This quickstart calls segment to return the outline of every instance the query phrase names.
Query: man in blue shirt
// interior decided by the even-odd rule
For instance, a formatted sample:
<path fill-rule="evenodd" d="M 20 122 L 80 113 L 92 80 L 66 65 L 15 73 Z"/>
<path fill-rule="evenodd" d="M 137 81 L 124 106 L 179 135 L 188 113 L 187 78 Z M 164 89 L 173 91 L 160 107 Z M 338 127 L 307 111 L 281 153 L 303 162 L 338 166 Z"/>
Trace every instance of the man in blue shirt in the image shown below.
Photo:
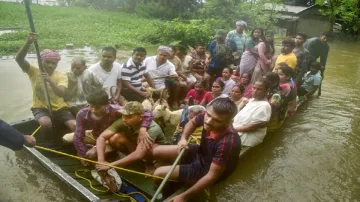
<path fill-rule="evenodd" d="M 224 29 L 219 29 L 216 33 L 215 37 L 216 39 L 211 42 L 208 48 L 208 52 L 210 52 L 210 62 L 209 67 L 207 73 L 212 76 L 221 77 L 223 68 L 228 67 L 233 64 L 234 58 L 233 54 L 234 55 L 237 51 L 237 47 L 236 43 L 232 40 L 228 39 L 226 39 L 227 33 Z"/>
<path fill-rule="evenodd" d="M 234 53 L 234 65 L 238 65 L 240 64 L 240 60 L 245 48 L 245 45 L 247 37 L 246 32 L 245 34 L 244 30 L 247 26 L 247 23 L 241 20 L 236 22 L 236 29 L 231 31 L 227 34 L 227 39 L 233 40 L 236 43 L 237 47 L 237 51 L 235 55 Z"/>

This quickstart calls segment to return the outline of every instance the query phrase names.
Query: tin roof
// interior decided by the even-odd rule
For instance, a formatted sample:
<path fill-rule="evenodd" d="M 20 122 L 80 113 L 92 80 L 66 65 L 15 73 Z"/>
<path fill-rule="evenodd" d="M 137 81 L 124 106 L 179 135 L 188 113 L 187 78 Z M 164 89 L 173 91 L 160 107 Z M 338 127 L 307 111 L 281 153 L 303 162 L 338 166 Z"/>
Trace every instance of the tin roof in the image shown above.
<path fill-rule="evenodd" d="M 317 5 L 308 6 L 310 7 L 300 6 L 282 5 L 278 5 L 270 3 L 267 3 L 264 5 L 266 10 L 274 10 L 280 12 L 286 12 L 296 14 L 298 14 L 302 12 L 315 6 Z"/>

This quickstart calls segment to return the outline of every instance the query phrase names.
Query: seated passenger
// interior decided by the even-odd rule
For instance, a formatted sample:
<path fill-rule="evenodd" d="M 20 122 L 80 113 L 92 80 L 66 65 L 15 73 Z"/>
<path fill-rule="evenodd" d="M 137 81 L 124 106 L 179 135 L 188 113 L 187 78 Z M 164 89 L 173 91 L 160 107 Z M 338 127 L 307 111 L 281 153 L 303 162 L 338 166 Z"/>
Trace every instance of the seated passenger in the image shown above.
<path fill-rule="evenodd" d="M 194 105 L 199 105 L 203 99 L 205 95 L 207 92 L 205 90 L 204 81 L 202 80 L 197 80 L 195 84 L 194 89 L 192 89 L 188 92 L 186 96 L 185 101 L 188 102 L 189 106 Z"/>
<path fill-rule="evenodd" d="M 37 39 L 37 35 L 33 33 L 30 33 L 25 44 L 16 55 L 15 59 L 20 67 L 29 77 L 33 92 L 32 105 L 31 110 L 35 119 L 41 127 L 41 133 L 49 135 L 53 133 L 53 121 L 64 123 L 71 131 L 75 131 L 76 121 L 75 123 L 75 118 L 71 113 L 66 103 L 63 99 L 68 86 L 68 80 L 66 75 L 55 70 L 61 58 L 60 54 L 55 51 L 47 49 L 42 52 L 40 56 L 41 61 L 44 72 L 29 63 L 25 58 L 29 48 L 33 42 L 33 41 Z M 43 87 L 43 80 L 46 83 L 52 112 L 49 111 Z"/>
<path fill-rule="evenodd" d="M 241 85 L 244 86 L 245 89 L 243 95 L 244 97 L 249 99 L 252 98 L 252 94 L 253 84 L 251 82 L 252 75 L 249 73 L 245 73 L 241 75 L 240 82 Z"/>
<path fill-rule="evenodd" d="M 171 97 L 173 102 L 171 103 L 174 108 L 178 108 L 179 104 L 180 85 L 178 80 L 178 76 L 176 72 L 175 67 L 168 59 L 171 52 L 171 48 L 166 46 L 160 46 L 158 49 L 158 53 L 156 56 L 148 57 L 144 60 L 144 64 L 148 72 L 152 79 L 156 90 L 160 91 L 166 88 L 169 88 Z M 166 86 L 165 83 L 171 84 L 170 86 Z"/>
<path fill-rule="evenodd" d="M 216 98 L 223 97 L 221 98 L 228 97 L 228 95 L 222 93 L 223 90 L 225 85 L 221 80 L 217 80 L 219 81 L 214 81 L 212 87 L 212 91 L 210 92 L 206 92 L 206 93 L 203 99 L 200 104 L 201 105 L 205 106 L 209 104 L 210 102 Z"/>
<path fill-rule="evenodd" d="M 154 85 L 148 72 L 143 62 L 146 56 L 146 51 L 143 47 L 138 47 L 133 50 L 132 58 L 127 59 L 129 60 L 122 65 L 121 73 L 122 77 L 122 89 L 121 94 L 126 100 L 130 101 L 134 101 L 143 102 L 148 95 L 142 87 L 142 83 L 141 80 L 143 76 L 145 78 L 150 87 L 154 88 Z"/>
<path fill-rule="evenodd" d="M 196 81 L 196 78 L 191 74 L 190 63 L 193 59 L 190 55 L 187 55 L 187 51 L 186 47 L 182 45 L 177 45 L 179 46 L 176 46 L 177 51 L 176 52 L 177 57 L 181 60 L 182 67 L 182 71 L 183 71 L 182 75 L 184 75 L 186 79 L 185 81 L 187 82 L 187 87 L 188 89 L 192 89 Z"/>
<path fill-rule="evenodd" d="M 102 90 L 91 93 L 86 99 L 89 105 L 89 106 L 79 111 L 76 118 L 76 132 L 64 135 L 63 138 L 64 143 L 73 143 L 80 157 L 92 159 L 96 158 L 96 147 L 92 147 L 89 151 L 87 148 L 87 145 L 96 145 L 96 140 L 102 132 L 112 125 L 114 122 L 122 117 L 121 113 L 117 112 L 123 107 L 116 105 L 110 105 L 108 96 L 105 91 Z M 151 125 L 152 117 L 151 112 L 145 110 L 143 122 L 141 126 L 139 138 L 144 141 L 146 141 L 145 145 L 152 141 L 149 139 L 151 139 L 146 131 L 147 127 Z M 112 147 L 108 146 L 108 152 L 112 151 Z M 86 161 L 81 161 L 82 165 L 87 165 Z"/>
<path fill-rule="evenodd" d="M 194 76 L 197 80 L 204 80 L 205 84 L 205 89 L 209 89 L 210 81 L 211 76 L 210 75 L 206 73 L 207 69 L 207 63 L 208 59 L 206 53 L 206 45 L 202 43 L 198 43 L 195 50 L 192 50 L 191 55 L 191 57 L 194 59 L 189 62 L 189 68 Z"/>
<path fill-rule="evenodd" d="M 89 71 L 93 72 L 95 75 L 101 79 L 103 83 L 103 87 L 108 94 L 108 96 L 113 99 L 112 100 L 113 102 L 118 103 L 122 102 L 120 94 L 121 90 L 121 65 L 117 62 L 116 61 L 116 56 L 117 52 L 115 48 L 111 47 L 106 47 L 102 49 L 102 55 L 101 61 L 97 63 L 92 65 L 89 67 Z M 111 96 L 114 95 L 114 97 Z"/>
<path fill-rule="evenodd" d="M 233 71 L 230 67 L 225 67 L 222 72 L 222 77 L 217 78 L 217 80 L 221 80 L 224 84 L 225 85 L 223 90 L 222 93 L 227 95 L 231 92 L 232 88 L 236 85 L 236 82 L 231 78 Z"/>
<path fill-rule="evenodd" d="M 277 72 L 280 79 L 280 85 L 282 93 L 286 97 L 287 109 L 287 116 L 292 116 L 296 111 L 297 106 L 296 103 L 296 97 L 297 95 L 296 90 L 290 80 L 293 76 L 294 74 L 294 70 L 284 63 L 280 63 Z"/>
<path fill-rule="evenodd" d="M 278 74 L 273 72 L 268 72 L 266 75 L 266 80 L 269 84 L 269 92 L 267 96 L 267 98 L 271 107 L 271 118 L 269 123 L 266 128 L 270 131 L 279 130 L 282 125 L 285 119 L 286 112 L 287 108 L 286 96 L 283 94 L 281 89 L 279 85 L 280 85 L 280 78 Z"/>
<path fill-rule="evenodd" d="M 233 126 L 238 133 L 241 139 L 242 146 L 252 147 L 257 145 L 261 143 L 266 135 L 267 129 L 267 125 L 270 119 L 271 115 L 271 107 L 266 98 L 269 88 L 269 84 L 266 80 L 262 79 L 253 83 L 253 96 L 239 113 L 235 117 L 233 122 Z"/>
<path fill-rule="evenodd" d="M 151 153 L 152 149 L 158 145 L 166 144 L 166 140 L 162 130 L 157 123 L 156 124 L 153 120 L 148 128 L 148 133 L 154 143 L 151 147 L 147 147 L 143 142 L 139 142 L 138 135 L 139 137 L 139 131 L 142 126 L 144 119 L 143 115 L 145 111 L 141 103 L 137 102 L 128 102 L 124 107 L 124 108 L 118 111 L 122 114 L 122 118 L 116 121 L 97 138 L 96 142 L 97 156 L 99 162 L 105 162 L 105 152 L 106 142 L 108 141 L 112 148 L 116 150 L 121 152 L 127 156 L 119 160 L 110 163 L 111 165 L 121 167 L 125 167 L 139 160 L 147 160 L 148 169 L 153 167 L 153 162 L 151 157 Z M 108 170 L 110 167 L 98 164 L 97 163 L 96 167 L 98 171 Z"/>
<path fill-rule="evenodd" d="M 236 105 L 238 109 L 238 112 L 245 106 L 248 100 L 248 99 L 243 96 L 244 88 L 242 85 L 235 85 L 232 89 L 232 90 L 229 96 L 230 100 L 234 102 Z"/>
<path fill-rule="evenodd" d="M 173 143 L 176 144 L 180 141 L 183 131 L 183 130 L 185 126 L 188 122 L 190 120 L 197 116 L 199 114 L 204 112 L 205 108 L 202 108 L 204 107 L 197 105 L 199 106 L 194 106 L 188 109 L 188 113 L 187 120 L 180 123 L 177 127 L 177 129 L 176 129 Z M 203 128 L 203 126 L 199 126 L 192 134 L 190 138 L 191 138 L 190 143 L 195 144 L 200 144 L 201 140 L 201 135 Z"/>
<path fill-rule="evenodd" d="M 73 115 L 76 116 L 79 110 L 86 107 L 87 105 L 86 97 L 91 93 L 95 91 L 102 90 L 103 86 L 103 81 L 92 72 L 86 69 L 86 61 L 82 58 L 74 58 L 71 65 L 71 72 L 67 72 L 68 82 L 68 89 L 65 94 L 64 99 L 67 103 Z"/>
<path fill-rule="evenodd" d="M 311 71 L 307 72 L 304 77 L 302 85 L 297 90 L 298 95 L 301 96 L 314 93 L 317 90 L 321 83 L 322 79 L 320 72 L 321 68 L 321 64 L 318 62 L 313 62 L 311 65 Z"/>
<path fill-rule="evenodd" d="M 241 145 L 240 138 L 234 129 L 231 124 L 233 118 L 237 112 L 237 108 L 234 103 L 227 98 L 218 98 L 207 107 L 206 112 L 198 115 L 187 123 L 184 129 L 181 139 L 177 145 L 159 146 L 153 149 L 153 155 L 155 159 L 165 162 L 172 162 L 179 156 L 179 152 L 182 148 L 187 149 L 182 157 L 181 164 L 176 166 L 174 172 L 170 175 L 170 179 L 193 184 L 189 189 L 169 201 L 187 201 L 196 194 L 202 191 L 212 185 L 225 179 L 232 174 L 236 167 L 238 162 Z M 200 145 L 187 144 L 188 139 L 198 126 L 203 126 L 202 136 Z M 164 177 L 169 171 L 172 166 L 162 166 L 155 170 L 154 175 Z"/>
<path fill-rule="evenodd" d="M 296 70 L 295 69 L 297 65 L 297 59 L 296 55 L 292 52 L 295 47 L 295 43 L 294 40 L 290 39 L 286 39 L 288 40 L 283 40 L 282 43 L 281 53 L 277 58 L 275 62 L 275 66 L 274 67 L 273 72 L 276 72 L 278 68 L 280 63 L 285 63 L 294 70 Z"/>

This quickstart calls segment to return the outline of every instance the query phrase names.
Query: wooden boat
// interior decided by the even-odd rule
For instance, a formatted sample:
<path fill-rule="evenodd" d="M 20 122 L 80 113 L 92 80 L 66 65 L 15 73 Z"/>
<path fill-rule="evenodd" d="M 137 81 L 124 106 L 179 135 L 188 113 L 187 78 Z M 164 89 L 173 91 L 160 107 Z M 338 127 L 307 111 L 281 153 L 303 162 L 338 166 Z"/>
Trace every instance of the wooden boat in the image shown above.
<path fill-rule="evenodd" d="M 76 171 L 84 168 L 77 159 L 70 158 L 62 155 L 34 148 L 29 148 L 25 147 L 25 151 L 29 153 L 36 159 L 55 176 L 61 180 L 65 184 L 75 191 L 86 200 L 91 201 L 104 201 L 108 200 L 113 201 L 123 200 L 124 198 L 109 192 L 99 192 L 91 188 L 89 182 L 75 175 Z M 151 179 L 138 175 L 122 171 L 117 171 L 125 183 L 140 192 L 149 199 L 151 199 L 156 190 Z M 36 135 L 37 141 L 37 145 L 44 147 L 47 147 L 54 150 L 75 155 L 76 151 L 73 145 L 64 146 L 61 139 L 62 135 L 66 133 L 64 127 L 56 127 L 54 137 L 51 136 L 52 142 L 50 145 L 46 138 L 41 136 L 41 133 Z M 32 134 L 38 127 L 38 125 L 34 119 L 29 119 L 10 124 L 23 134 Z M 97 189 L 104 190 L 104 187 L 91 177 L 90 171 L 86 173 L 82 173 L 82 176 L 91 181 L 93 187 Z M 158 200 L 161 201 L 168 201 L 173 196 L 183 192 L 187 188 L 179 187 L 179 189 L 169 197 Z M 143 167 L 139 164 L 135 164 L 128 169 L 139 171 L 143 171 Z M 248 148 L 243 148 L 239 156 L 241 159 L 252 147 L 246 147 Z M 305 98 L 298 103 L 298 107 L 302 106 L 309 99 Z"/>
<path fill-rule="evenodd" d="M 75 172 L 85 168 L 90 170 L 92 168 L 87 168 L 81 165 L 79 160 L 51 152 L 35 148 L 31 148 L 25 147 L 24 150 L 30 154 L 55 176 L 61 180 L 65 184 L 75 191 L 84 199 L 90 201 L 126 201 L 124 198 L 109 192 L 98 192 L 91 188 L 89 182 L 76 176 Z M 143 176 L 122 171 L 118 171 L 119 174 L 124 182 L 130 187 L 134 188 L 139 192 L 140 192 L 149 199 L 151 199 L 156 190 L 151 179 Z M 75 155 L 76 151 L 73 145 L 64 146 L 62 142 L 61 136 L 66 133 L 65 129 L 62 127 L 56 128 L 55 133 L 51 143 L 46 138 L 41 136 L 41 133 L 36 134 L 37 144 L 39 146 L 46 147 L 58 151 Z M 22 133 L 30 135 L 39 127 L 37 123 L 33 118 L 10 124 L 15 128 Z M 91 176 L 90 172 L 84 172 L 80 175 L 91 181 L 92 185 L 95 189 L 104 190 L 105 188 L 101 185 Z M 137 164 L 127 168 L 137 171 L 143 172 L 143 168 L 141 164 Z M 163 201 L 167 199 L 162 199 L 158 201 Z"/>

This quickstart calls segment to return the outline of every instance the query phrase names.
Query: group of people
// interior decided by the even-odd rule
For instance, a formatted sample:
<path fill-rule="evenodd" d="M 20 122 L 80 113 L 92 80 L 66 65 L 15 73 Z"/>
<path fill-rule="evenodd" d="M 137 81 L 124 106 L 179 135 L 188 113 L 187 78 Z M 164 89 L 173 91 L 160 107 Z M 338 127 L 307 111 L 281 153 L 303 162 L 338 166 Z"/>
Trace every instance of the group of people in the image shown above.
<path fill-rule="evenodd" d="M 181 148 L 187 149 L 180 163 L 169 178 L 193 184 L 187 191 L 175 197 L 172 201 L 185 201 L 198 192 L 230 175 L 236 167 L 241 147 L 254 147 L 262 142 L 268 130 L 279 129 L 287 116 L 293 116 L 296 110 L 297 96 L 303 96 L 314 93 L 320 86 L 322 81 L 329 49 L 326 33 L 308 40 L 305 33 L 298 33 L 294 39 L 283 40 L 280 54 L 276 56 L 274 44 L 274 33 L 257 28 L 253 29 L 248 37 L 245 31 L 247 24 L 243 21 L 237 21 L 235 31 L 218 30 L 213 41 L 207 46 L 199 42 L 194 48 L 183 46 L 160 46 L 155 56 L 147 57 L 146 49 L 139 47 L 134 49 L 131 57 L 122 64 L 116 63 L 116 48 L 108 47 L 102 49 L 101 61 L 87 68 L 86 61 L 82 58 L 76 58 L 72 61 L 70 73 L 64 74 L 55 70 L 62 57 L 54 50 L 44 50 L 41 55 L 43 71 L 26 61 L 25 56 L 31 44 L 37 37 L 35 33 L 30 34 L 25 44 L 17 54 L 16 61 L 24 72 L 28 74 L 33 90 L 33 104 L 31 110 L 43 133 L 51 136 L 54 122 L 63 123 L 71 132 L 63 137 L 64 143 L 73 143 L 80 157 L 106 162 L 107 154 L 120 151 L 125 157 L 109 164 L 123 167 L 140 160 L 146 164 L 146 172 L 164 177 L 170 169 L 170 165 L 176 158 Z M 145 109 L 141 103 L 153 95 L 166 89 L 170 95 L 168 102 L 171 109 L 178 109 L 184 105 L 203 105 L 207 110 L 189 110 L 189 121 L 182 126 L 177 145 L 169 145 L 162 129 L 152 118 L 152 112 Z M 44 96 L 42 84 L 43 79 L 47 83 L 52 112 L 50 112 Z M 189 144 L 188 139 L 193 133 L 198 133 L 200 138 L 195 144 Z M 99 164 L 95 166 L 98 171 L 106 171 L 110 167 Z M 320 63 L 315 60 L 320 57 Z M 86 166 L 87 162 L 80 162 Z"/>

